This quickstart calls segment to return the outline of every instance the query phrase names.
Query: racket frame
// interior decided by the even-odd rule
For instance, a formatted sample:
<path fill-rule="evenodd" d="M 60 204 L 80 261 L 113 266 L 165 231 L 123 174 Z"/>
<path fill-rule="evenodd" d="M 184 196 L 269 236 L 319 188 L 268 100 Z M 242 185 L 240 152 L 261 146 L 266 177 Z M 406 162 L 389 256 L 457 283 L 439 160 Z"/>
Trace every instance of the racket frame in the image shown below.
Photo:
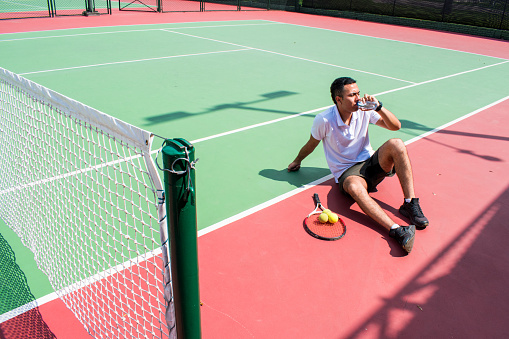
<path fill-rule="evenodd" d="M 303 224 L 305 229 L 307 233 L 315 238 L 322 240 L 331 241 L 339 240 L 339 239 L 343 238 L 346 233 L 346 226 L 341 217 L 338 214 L 338 222 L 342 224 L 343 229 L 343 233 L 340 235 L 336 237 L 327 237 L 321 236 L 317 234 L 310 230 L 307 224 L 308 219 L 312 216 L 317 214 L 321 214 L 326 208 L 322 205 L 318 195 L 317 193 L 314 193 L 313 198 L 314 201 L 316 206 L 314 210 L 304 219 Z"/>

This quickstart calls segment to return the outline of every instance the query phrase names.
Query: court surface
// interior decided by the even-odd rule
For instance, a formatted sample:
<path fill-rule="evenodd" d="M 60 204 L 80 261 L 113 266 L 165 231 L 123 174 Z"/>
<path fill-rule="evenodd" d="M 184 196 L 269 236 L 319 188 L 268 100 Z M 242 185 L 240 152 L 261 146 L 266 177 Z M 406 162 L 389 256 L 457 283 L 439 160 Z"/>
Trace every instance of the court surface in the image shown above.
<path fill-rule="evenodd" d="M 203 338 L 306 338 L 499 337 L 509 329 L 503 318 L 509 304 L 505 288 L 509 279 L 504 248 L 507 189 L 508 96 L 509 44 L 503 41 L 334 18 L 271 11 L 263 12 L 172 14 L 120 14 L 90 18 L 65 18 L 0 22 L 0 65 L 54 90 L 163 137 L 184 137 L 196 146 L 197 176 L 200 278 Z M 339 194 L 325 163 L 321 147 L 306 159 L 300 172 L 287 173 L 286 168 L 308 138 L 313 117 L 332 103 L 328 92 L 331 81 L 340 76 L 355 77 L 362 92 L 376 95 L 402 122 L 403 128 L 395 133 L 372 127 L 369 134 L 375 149 L 391 136 L 407 141 L 415 176 L 417 193 L 431 225 L 418 233 L 413 252 L 408 256 L 351 201 Z M 61 319 L 73 318 L 58 300 L 52 300 L 49 283 L 36 268 L 32 256 L 3 222 L 0 226 L 6 249 L 11 248 L 28 287 L 10 309 L 38 299 L 40 306 L 0 324 L 3 334 L 35 330 L 28 324 L 35 321 L 42 332 L 59 338 L 88 336 L 78 325 L 64 326 Z M 338 242 L 323 242 L 310 237 L 302 227 L 302 219 L 314 208 L 311 195 L 319 192 L 323 202 L 344 217 L 348 230 L 346 237 Z M 373 196 L 398 221 L 402 195 L 396 178 L 386 180 Z"/>

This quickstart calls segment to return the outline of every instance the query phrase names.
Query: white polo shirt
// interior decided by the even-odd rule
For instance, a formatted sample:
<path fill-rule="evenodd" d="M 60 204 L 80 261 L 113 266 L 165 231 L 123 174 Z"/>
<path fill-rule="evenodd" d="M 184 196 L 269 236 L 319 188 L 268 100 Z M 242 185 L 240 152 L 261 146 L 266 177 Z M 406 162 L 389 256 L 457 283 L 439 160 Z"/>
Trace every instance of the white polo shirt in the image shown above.
<path fill-rule="evenodd" d="M 380 115 L 374 111 L 363 111 L 359 110 L 353 113 L 351 121 L 349 126 L 344 123 L 340 116 L 335 104 L 328 109 L 315 117 L 311 131 L 311 135 L 316 139 L 322 141 L 327 162 L 336 182 L 344 171 L 356 163 L 367 160 L 374 152 L 371 146 L 368 133 L 368 127 L 370 123 L 374 124 L 380 119 Z"/>

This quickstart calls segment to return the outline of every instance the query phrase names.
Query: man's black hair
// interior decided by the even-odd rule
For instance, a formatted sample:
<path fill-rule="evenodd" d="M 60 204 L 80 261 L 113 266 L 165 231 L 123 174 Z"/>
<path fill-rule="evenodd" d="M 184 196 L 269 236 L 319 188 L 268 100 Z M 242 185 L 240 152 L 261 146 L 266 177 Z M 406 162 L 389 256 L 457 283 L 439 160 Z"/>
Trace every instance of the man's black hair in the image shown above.
<path fill-rule="evenodd" d="M 336 79 L 335 79 L 331 85 L 330 89 L 331 93 L 332 101 L 333 99 L 334 104 L 337 104 L 335 98 L 337 96 L 342 96 L 342 93 L 345 85 L 353 84 L 357 81 L 349 77 L 341 77 Z"/>

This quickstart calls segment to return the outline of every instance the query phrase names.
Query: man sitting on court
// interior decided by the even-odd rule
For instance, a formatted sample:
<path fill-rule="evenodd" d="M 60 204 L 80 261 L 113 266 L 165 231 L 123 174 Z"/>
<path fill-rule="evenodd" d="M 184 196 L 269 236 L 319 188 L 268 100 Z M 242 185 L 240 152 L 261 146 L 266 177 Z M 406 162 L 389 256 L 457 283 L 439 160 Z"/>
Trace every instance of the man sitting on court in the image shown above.
<path fill-rule="evenodd" d="M 361 98 L 359 89 L 354 79 L 347 77 L 335 79 L 331 86 L 331 96 L 335 105 L 315 117 L 312 127 L 310 140 L 303 146 L 295 159 L 288 167 L 288 171 L 295 171 L 299 170 L 301 163 L 318 145 L 322 140 L 327 163 L 341 191 L 345 194 L 351 196 L 365 213 L 389 231 L 390 237 L 395 238 L 408 254 L 412 249 L 415 236 L 415 228 L 424 229 L 429 224 L 428 220 L 423 214 L 419 204 L 419 200 L 415 197 L 412 170 L 405 144 L 399 139 L 390 139 L 374 153 L 369 140 L 368 127 L 370 123 L 393 131 L 400 130 L 401 122 L 373 96 L 367 94 Z M 399 210 L 402 215 L 410 219 L 412 225 L 406 226 L 401 226 L 395 223 L 369 195 L 384 178 L 397 174 L 404 194 L 404 202 Z M 368 101 L 376 102 L 377 107 L 373 110 L 359 109 L 358 102 L 364 103 Z"/>

